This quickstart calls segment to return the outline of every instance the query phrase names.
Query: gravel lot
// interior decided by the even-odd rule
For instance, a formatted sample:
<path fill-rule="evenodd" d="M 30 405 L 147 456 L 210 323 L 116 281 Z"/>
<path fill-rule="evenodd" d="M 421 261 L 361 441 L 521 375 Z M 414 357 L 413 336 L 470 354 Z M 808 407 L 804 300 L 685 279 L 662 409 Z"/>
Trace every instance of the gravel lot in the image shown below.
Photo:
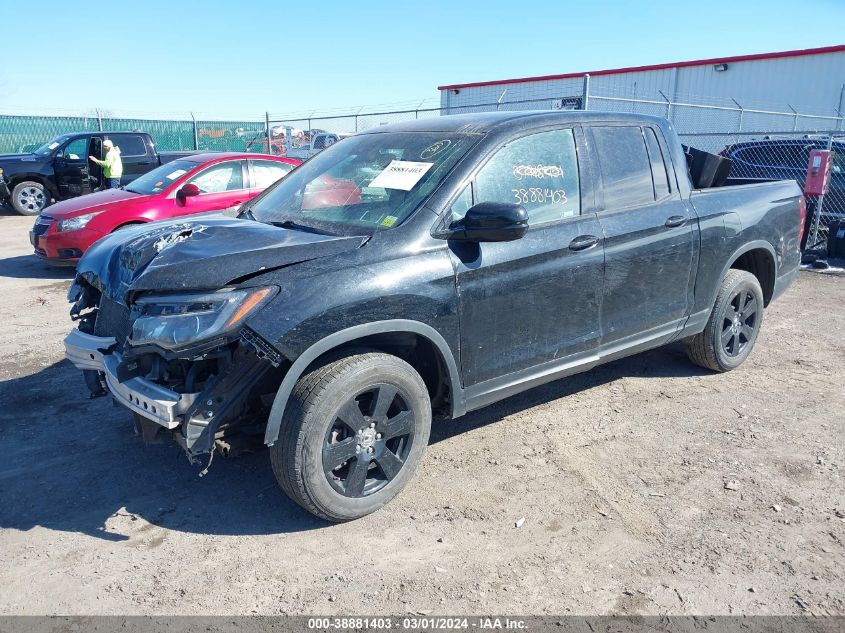
<path fill-rule="evenodd" d="M 349 524 L 328 526 L 286 500 L 274 481 L 266 452 L 215 463 L 202 480 L 173 444 L 145 445 L 132 434 L 130 415 L 105 399 L 88 400 L 81 374 L 63 359 L 62 339 L 70 325 L 65 297 L 72 270 L 49 268 L 32 257 L 26 234 L 33 220 L 0 211 L 0 445 L 0 614 L 403 614 L 407 613 L 620 614 L 845 614 L 845 386 L 845 278 L 804 271 L 786 295 L 766 312 L 762 333 L 750 361 L 732 373 L 714 376 L 689 364 L 678 345 L 653 351 L 532 391 L 434 429 L 426 460 L 409 487 L 383 511 Z"/>

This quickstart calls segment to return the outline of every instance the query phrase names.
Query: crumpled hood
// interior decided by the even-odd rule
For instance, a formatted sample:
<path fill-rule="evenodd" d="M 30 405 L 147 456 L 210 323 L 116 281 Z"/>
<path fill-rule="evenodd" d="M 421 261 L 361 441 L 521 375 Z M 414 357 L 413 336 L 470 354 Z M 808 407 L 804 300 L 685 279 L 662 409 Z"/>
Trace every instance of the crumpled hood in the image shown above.
<path fill-rule="evenodd" d="M 358 248 L 365 240 L 364 236 L 336 237 L 280 228 L 250 220 L 232 218 L 219 214 L 205 214 L 188 221 L 182 219 L 123 229 L 96 242 L 85 254 L 77 265 L 77 273 L 112 299 L 125 303 L 128 291 L 176 291 L 218 289 L 243 276 L 292 264 L 332 255 Z"/>
<path fill-rule="evenodd" d="M 44 214 L 57 219 L 64 219 L 92 211 L 106 211 L 121 203 L 141 197 L 140 194 L 127 191 L 123 189 L 114 188 L 92 193 L 58 202 L 48 207 Z"/>

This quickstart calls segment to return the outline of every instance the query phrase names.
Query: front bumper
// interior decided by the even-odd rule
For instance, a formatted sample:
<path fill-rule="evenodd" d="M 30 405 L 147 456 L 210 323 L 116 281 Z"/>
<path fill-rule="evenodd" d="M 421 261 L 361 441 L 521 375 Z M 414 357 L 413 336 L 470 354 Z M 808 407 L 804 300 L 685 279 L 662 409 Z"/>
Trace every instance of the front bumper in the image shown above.
<path fill-rule="evenodd" d="M 88 334 L 74 328 L 64 340 L 67 358 L 80 370 L 94 370 L 104 374 L 107 387 L 116 401 L 138 414 L 168 429 L 177 429 L 182 423 L 182 417 L 193 405 L 200 393 L 177 393 L 138 376 L 119 382 L 117 371 L 122 359 L 121 355 L 112 349 L 116 343 L 114 337 L 101 337 Z"/>
<path fill-rule="evenodd" d="M 96 241 L 105 235 L 100 232 L 86 227 L 78 230 L 63 232 L 57 232 L 57 222 L 50 218 L 48 222 L 43 223 L 39 220 L 30 235 L 30 239 L 34 249 L 34 254 L 49 263 L 62 264 L 75 264 L 89 247 Z M 45 230 L 43 224 L 47 225 Z"/>

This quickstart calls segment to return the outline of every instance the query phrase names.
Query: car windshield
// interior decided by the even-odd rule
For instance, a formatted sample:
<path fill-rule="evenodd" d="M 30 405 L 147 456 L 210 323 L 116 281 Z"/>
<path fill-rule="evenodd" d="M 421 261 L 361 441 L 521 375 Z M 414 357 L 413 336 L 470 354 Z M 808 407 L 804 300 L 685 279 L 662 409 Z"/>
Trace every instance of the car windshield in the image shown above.
<path fill-rule="evenodd" d="M 368 234 L 400 225 L 438 185 L 455 164 L 478 139 L 478 135 L 429 132 L 386 132 L 353 136 L 335 144 L 309 160 L 252 202 L 244 211 L 263 223 L 309 228 L 333 234 Z"/>
<path fill-rule="evenodd" d="M 144 195 L 151 195 L 160 193 L 166 189 L 174 182 L 188 172 L 198 167 L 198 163 L 187 160 L 176 160 L 164 164 L 132 181 L 124 187 L 125 190 Z"/>
<path fill-rule="evenodd" d="M 65 136 L 60 136 L 34 150 L 33 154 L 34 153 L 38 155 L 45 156 L 51 153 L 63 143 L 69 137 Z"/>

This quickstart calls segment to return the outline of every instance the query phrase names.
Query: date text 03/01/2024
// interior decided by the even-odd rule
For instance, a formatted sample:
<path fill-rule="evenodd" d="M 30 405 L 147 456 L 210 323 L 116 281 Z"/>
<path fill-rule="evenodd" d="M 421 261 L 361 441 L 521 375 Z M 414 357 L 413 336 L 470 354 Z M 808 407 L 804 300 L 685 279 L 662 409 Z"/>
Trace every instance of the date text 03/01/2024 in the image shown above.
<path fill-rule="evenodd" d="M 410 616 L 400 619 L 396 619 L 388 617 L 356 617 L 308 618 L 308 630 L 344 630 L 348 629 L 363 630 L 390 630 L 395 628 L 402 630 L 466 630 L 470 629 L 491 630 L 524 630 L 526 626 L 525 620 L 496 617 L 478 617 L 474 618 L 460 617 L 427 617 Z"/>

